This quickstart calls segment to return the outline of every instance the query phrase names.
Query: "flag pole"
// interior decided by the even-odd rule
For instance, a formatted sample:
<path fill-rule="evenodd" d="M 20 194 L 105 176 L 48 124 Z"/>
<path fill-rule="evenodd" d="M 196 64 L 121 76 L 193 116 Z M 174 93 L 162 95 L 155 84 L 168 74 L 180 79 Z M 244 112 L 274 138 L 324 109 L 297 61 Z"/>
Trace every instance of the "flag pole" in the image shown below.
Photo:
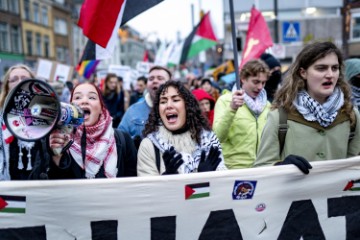
<path fill-rule="evenodd" d="M 238 90 L 242 87 L 241 86 L 239 74 L 239 70 L 238 55 L 238 51 L 236 41 L 235 21 L 234 13 L 233 0 L 229 0 L 230 10 L 231 27 L 232 37 L 233 46 L 234 62 L 235 68 L 236 86 Z"/>

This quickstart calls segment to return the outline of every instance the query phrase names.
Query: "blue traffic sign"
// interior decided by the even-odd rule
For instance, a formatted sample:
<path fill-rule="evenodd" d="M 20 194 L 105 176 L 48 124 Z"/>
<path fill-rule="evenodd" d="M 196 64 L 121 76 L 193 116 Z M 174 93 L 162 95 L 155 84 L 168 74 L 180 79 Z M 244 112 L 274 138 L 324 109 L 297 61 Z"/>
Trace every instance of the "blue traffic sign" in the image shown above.
<path fill-rule="evenodd" d="M 293 42 L 300 41 L 300 22 L 283 22 L 282 25 L 282 30 L 283 42 Z"/>

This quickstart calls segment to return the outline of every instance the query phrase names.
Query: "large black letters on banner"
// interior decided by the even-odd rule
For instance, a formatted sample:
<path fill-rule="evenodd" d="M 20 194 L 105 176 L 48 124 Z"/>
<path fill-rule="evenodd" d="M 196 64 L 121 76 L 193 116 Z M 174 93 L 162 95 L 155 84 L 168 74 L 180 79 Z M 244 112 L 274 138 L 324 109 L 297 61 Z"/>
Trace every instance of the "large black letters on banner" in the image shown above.
<path fill-rule="evenodd" d="M 311 200 L 303 200 L 301 201 L 296 201 L 292 203 L 289 210 L 282 228 L 279 236 L 277 240 L 299 240 L 301 237 L 305 240 L 325 240 L 325 236 L 321 227 L 316 210 Z"/>
<path fill-rule="evenodd" d="M 199 240 L 224 240 L 222 239 L 231 240 L 243 240 L 240 229 L 237 223 L 233 210 L 229 209 L 228 210 L 212 211 L 200 235 Z"/>
<path fill-rule="evenodd" d="M 118 222 L 115 220 L 108 220 L 104 221 L 97 221 L 91 222 L 91 228 L 92 236 L 92 240 L 117 240 L 117 232 Z"/>
<path fill-rule="evenodd" d="M 159 217 L 151 218 L 151 240 L 175 240 L 176 238 L 176 216 L 169 216 L 167 217 Z"/>
<path fill-rule="evenodd" d="M 344 197 L 336 198 L 332 198 L 328 199 L 328 217 L 332 217 L 345 216 L 346 222 L 346 240 L 351 240 L 360 239 L 360 202 L 360 196 L 346 196 Z"/>
<path fill-rule="evenodd" d="M 46 240 L 46 230 L 45 225 L 43 226 L 28 227 L 18 228 L 12 228 L 0 229 L 0 239 L 3 240 L 24 240 L 28 239 L 35 240 Z"/>

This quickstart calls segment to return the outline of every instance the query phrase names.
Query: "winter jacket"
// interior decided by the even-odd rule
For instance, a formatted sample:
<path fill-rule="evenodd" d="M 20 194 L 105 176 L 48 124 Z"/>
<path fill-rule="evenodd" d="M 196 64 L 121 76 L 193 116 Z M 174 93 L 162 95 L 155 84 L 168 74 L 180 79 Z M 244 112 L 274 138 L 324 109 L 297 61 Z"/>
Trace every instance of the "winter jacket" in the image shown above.
<path fill-rule="evenodd" d="M 144 100 L 136 103 L 130 106 L 125 113 L 118 127 L 118 129 L 119 129 L 130 134 L 131 137 L 134 138 L 138 136 L 143 137 L 142 131 L 144 130 L 145 124 L 148 119 L 152 105 L 152 103 L 149 92 L 147 93 Z"/>
<path fill-rule="evenodd" d="M 253 166 L 253 162 L 255 161 L 258 148 L 260 141 L 262 131 L 265 125 L 268 113 L 270 109 L 270 103 L 267 104 L 262 112 L 257 119 L 246 104 L 245 104 L 237 109 L 237 111 L 233 111 L 230 106 L 232 99 L 232 93 L 226 93 L 220 97 L 216 103 L 215 108 L 215 113 L 213 129 L 220 141 L 223 151 L 226 166 L 230 169 L 248 168 Z"/>
<path fill-rule="evenodd" d="M 118 154 L 117 164 L 118 170 L 117 177 L 125 177 L 136 176 L 137 152 L 133 142 L 130 136 L 126 133 L 122 132 L 125 142 L 122 142 L 120 135 L 119 130 L 114 130 L 116 144 L 117 156 Z M 80 179 L 85 178 L 85 170 L 78 165 L 70 154 L 67 151 L 62 157 L 60 161 L 60 165 L 56 166 L 51 160 L 50 163 L 50 170 L 48 175 L 50 179 Z M 101 167 L 95 178 L 106 178 L 103 166 Z"/>
<path fill-rule="evenodd" d="M 316 122 L 310 122 L 304 119 L 302 115 L 295 110 L 289 113 L 287 122 L 288 126 L 283 150 L 280 156 L 280 149 L 278 136 L 279 116 L 278 110 L 270 111 L 262 136 L 258 154 L 254 166 L 269 165 L 281 161 L 287 156 L 291 154 L 302 156 L 309 161 L 319 161 L 335 159 L 342 159 L 358 155 L 360 151 L 360 119 L 359 112 L 355 108 L 356 120 L 355 136 L 349 141 L 350 130 L 351 131 L 349 118 L 340 110 L 338 115 L 332 124 L 326 128 L 322 127 Z"/>

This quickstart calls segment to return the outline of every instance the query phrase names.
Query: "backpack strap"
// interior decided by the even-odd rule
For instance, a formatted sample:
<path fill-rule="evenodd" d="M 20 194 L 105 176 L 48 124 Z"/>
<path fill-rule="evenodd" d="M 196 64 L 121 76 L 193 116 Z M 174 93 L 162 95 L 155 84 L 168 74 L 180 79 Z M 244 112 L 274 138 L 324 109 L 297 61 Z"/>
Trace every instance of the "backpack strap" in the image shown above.
<path fill-rule="evenodd" d="M 153 144 L 155 153 L 156 162 L 156 166 L 158 170 L 159 174 L 160 172 L 160 152 L 158 148 Z"/>
<path fill-rule="evenodd" d="M 287 119 L 288 119 L 288 115 L 284 108 L 283 107 L 279 107 L 278 109 L 279 113 L 279 119 L 278 136 L 280 148 L 279 154 L 281 155 L 282 152 L 284 147 L 285 141 L 286 136 L 288 128 Z"/>
<path fill-rule="evenodd" d="M 349 137 L 349 142 L 355 137 L 356 125 L 357 122 L 356 115 L 354 112 L 355 120 L 355 124 L 354 122 L 353 126 L 351 126 Z"/>

